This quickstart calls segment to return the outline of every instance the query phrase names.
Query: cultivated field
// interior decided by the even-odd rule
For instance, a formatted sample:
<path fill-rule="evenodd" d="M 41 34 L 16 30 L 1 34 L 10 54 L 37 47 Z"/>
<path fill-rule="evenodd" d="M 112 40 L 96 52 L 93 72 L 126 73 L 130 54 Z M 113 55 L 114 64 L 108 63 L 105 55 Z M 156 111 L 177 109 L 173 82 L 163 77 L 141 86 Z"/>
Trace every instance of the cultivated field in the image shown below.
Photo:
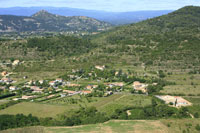
<path fill-rule="evenodd" d="M 22 114 L 26 115 L 31 114 L 34 116 L 41 117 L 56 117 L 57 114 L 64 113 L 64 112 L 73 108 L 73 106 L 67 107 L 68 106 L 51 105 L 43 104 L 28 102 L 22 102 L 24 103 L 20 103 L 9 107 L 3 110 L 0 110 L 0 114 Z"/>
<path fill-rule="evenodd" d="M 3 104 L 7 103 L 9 101 L 5 100 L 0 100 L 0 105 Z"/>

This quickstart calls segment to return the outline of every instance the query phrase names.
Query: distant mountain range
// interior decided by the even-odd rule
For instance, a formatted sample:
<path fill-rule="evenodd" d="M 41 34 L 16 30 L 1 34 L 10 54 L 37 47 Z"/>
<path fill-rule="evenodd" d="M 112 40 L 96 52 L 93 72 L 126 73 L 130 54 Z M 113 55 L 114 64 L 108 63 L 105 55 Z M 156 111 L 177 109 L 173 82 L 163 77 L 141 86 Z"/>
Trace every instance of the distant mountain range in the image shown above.
<path fill-rule="evenodd" d="M 36 31 L 41 32 L 39 31 L 63 32 L 80 32 L 78 31 L 85 32 L 93 32 L 102 31 L 107 29 L 111 27 L 111 24 L 105 22 L 99 21 L 95 19 L 83 16 L 73 16 L 69 17 L 51 14 L 44 10 L 42 10 L 29 17 L 25 16 L 2 15 L 0 17 L 0 32 L 25 32 L 30 31 L 28 32 Z"/>
<path fill-rule="evenodd" d="M 163 15 L 172 12 L 171 10 L 163 10 L 147 11 L 143 11 L 125 12 L 108 12 L 102 11 L 88 10 L 72 8 L 68 8 L 46 7 L 13 7 L 11 8 L 0 8 L 0 15 L 9 15 L 26 16 L 30 16 L 41 10 L 45 10 L 53 14 L 56 14 L 64 16 L 85 16 L 93 18 L 110 23 L 116 25 L 128 24 L 137 22 L 151 18 Z"/>

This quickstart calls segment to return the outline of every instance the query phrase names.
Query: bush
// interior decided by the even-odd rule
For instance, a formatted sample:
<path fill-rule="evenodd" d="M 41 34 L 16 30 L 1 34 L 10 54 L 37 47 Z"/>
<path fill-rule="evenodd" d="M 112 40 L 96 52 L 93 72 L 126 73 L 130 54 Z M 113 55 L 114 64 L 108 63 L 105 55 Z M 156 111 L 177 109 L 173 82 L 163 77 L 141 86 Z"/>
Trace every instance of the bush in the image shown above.
<path fill-rule="evenodd" d="M 39 119 L 37 117 L 33 117 L 30 113 L 28 116 L 26 116 L 22 114 L 19 114 L 15 115 L 0 115 L 0 130 L 3 130 L 11 128 L 15 128 L 27 126 L 33 126 L 41 124 L 39 123 Z"/>
<path fill-rule="evenodd" d="M 195 118 L 199 118 L 199 113 L 197 111 L 194 115 Z"/>
<path fill-rule="evenodd" d="M 200 131 L 200 125 L 198 123 L 195 127 L 196 130 L 199 131 Z"/>

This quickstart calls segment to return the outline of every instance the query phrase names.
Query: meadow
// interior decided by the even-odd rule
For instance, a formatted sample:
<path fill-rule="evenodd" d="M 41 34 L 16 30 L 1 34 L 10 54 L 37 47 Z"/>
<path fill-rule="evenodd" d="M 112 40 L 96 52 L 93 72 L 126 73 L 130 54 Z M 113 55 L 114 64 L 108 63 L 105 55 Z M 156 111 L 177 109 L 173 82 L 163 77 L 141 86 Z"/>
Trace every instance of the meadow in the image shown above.
<path fill-rule="evenodd" d="M 58 114 L 63 113 L 68 110 L 73 109 L 73 106 L 67 107 L 68 106 L 51 105 L 37 103 L 29 102 L 24 102 L 14 105 L 2 110 L 0 110 L 0 114 L 23 114 L 25 115 L 32 114 L 33 116 L 44 117 L 42 118 L 47 117 L 56 117 Z"/>

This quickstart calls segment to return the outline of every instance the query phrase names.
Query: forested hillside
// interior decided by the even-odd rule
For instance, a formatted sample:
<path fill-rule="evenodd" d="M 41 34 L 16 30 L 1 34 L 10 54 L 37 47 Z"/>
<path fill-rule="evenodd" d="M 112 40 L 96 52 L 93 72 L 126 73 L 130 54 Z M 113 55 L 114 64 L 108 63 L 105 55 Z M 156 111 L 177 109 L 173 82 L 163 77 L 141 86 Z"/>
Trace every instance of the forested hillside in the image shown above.
<path fill-rule="evenodd" d="M 135 24 L 128 25 L 117 28 L 109 32 L 98 35 L 94 41 L 104 48 L 104 52 L 109 53 L 117 54 L 122 53 L 134 57 L 138 57 L 141 62 L 152 65 L 168 61 L 180 61 L 184 64 L 196 65 L 199 64 L 200 52 L 199 46 L 200 44 L 200 7 L 188 6 L 190 7 L 185 7 L 170 14 L 155 18 Z"/>
<path fill-rule="evenodd" d="M 95 47 L 88 39 L 82 39 L 77 37 L 63 36 L 60 36 L 56 37 L 36 38 L 31 38 L 26 40 L 8 41 L 1 41 L 0 45 L 1 49 L 0 55 L 2 59 L 16 58 L 25 59 L 32 59 L 32 60 L 44 58 L 42 59 L 51 59 L 55 58 L 59 56 L 63 58 L 63 57 L 76 55 L 77 56 L 88 52 Z"/>

